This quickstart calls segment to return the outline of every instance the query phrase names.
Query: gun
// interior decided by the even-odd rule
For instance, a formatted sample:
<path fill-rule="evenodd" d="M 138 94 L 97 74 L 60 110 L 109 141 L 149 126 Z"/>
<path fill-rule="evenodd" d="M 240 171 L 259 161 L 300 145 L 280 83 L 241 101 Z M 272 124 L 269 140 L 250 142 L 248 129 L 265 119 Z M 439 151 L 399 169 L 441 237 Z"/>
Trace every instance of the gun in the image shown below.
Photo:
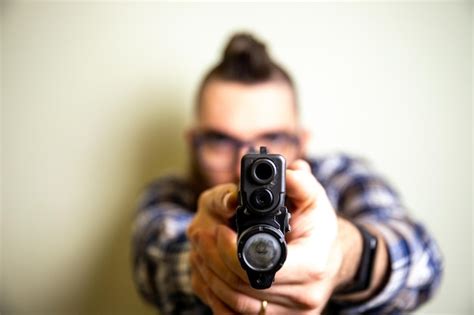
<path fill-rule="evenodd" d="M 237 208 L 235 220 L 237 235 L 237 253 L 240 264 L 247 273 L 251 287 L 258 289 L 264 289 L 269 288 L 274 280 L 275 273 L 282 267 L 286 259 L 287 253 L 285 234 L 290 231 L 289 220 L 291 216 L 285 204 L 286 188 L 285 181 L 286 159 L 280 154 L 268 154 L 266 147 L 260 147 L 260 153 L 250 152 L 243 156 L 241 162 L 241 174 L 239 192 L 239 204 Z"/>

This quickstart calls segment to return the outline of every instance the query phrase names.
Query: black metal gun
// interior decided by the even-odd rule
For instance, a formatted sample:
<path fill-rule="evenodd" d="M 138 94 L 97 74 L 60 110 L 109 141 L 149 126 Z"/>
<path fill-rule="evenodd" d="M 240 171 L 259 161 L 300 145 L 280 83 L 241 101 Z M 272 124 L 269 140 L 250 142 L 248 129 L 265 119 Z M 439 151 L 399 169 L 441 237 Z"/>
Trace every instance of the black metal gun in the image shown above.
<path fill-rule="evenodd" d="M 259 153 L 249 153 L 243 156 L 241 163 L 241 172 L 239 198 L 239 204 L 236 214 L 235 222 L 238 235 L 237 246 L 237 254 L 241 265 L 247 273 L 251 287 L 258 289 L 269 288 L 273 282 L 275 274 L 282 266 L 286 259 L 287 249 L 285 238 L 285 233 L 290 231 L 289 219 L 291 215 L 285 205 L 285 197 L 286 187 L 285 182 L 286 160 L 281 154 L 267 154 L 266 147 L 261 147 Z"/>

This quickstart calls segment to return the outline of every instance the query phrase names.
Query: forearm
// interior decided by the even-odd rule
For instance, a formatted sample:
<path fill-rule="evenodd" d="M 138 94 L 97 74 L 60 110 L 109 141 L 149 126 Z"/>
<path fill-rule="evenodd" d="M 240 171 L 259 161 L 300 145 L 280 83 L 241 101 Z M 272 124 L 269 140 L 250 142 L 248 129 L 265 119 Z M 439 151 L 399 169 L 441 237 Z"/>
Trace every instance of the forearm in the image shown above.
<path fill-rule="evenodd" d="M 333 299 L 337 309 L 343 310 L 344 314 L 359 314 L 367 312 L 382 314 L 397 312 L 406 312 L 414 309 L 430 298 L 440 282 L 442 270 L 442 258 L 438 247 L 432 236 L 426 231 L 422 225 L 411 220 L 397 193 L 388 183 L 369 168 L 367 164 L 355 159 L 343 156 L 334 158 L 313 170 L 321 177 L 327 191 L 331 192 L 332 202 L 339 214 L 367 228 L 373 235 L 377 235 L 379 242 L 379 251 L 372 283 L 367 292 L 361 292 L 361 296 L 347 296 L 347 302 L 338 304 L 335 294 Z M 346 229 L 342 226 L 340 231 L 348 231 L 349 241 L 345 252 L 357 256 L 353 251 L 360 250 L 360 240 L 355 235 L 355 229 Z M 357 259 L 352 258 L 345 261 L 345 276 L 338 282 L 344 284 L 353 274 Z"/>
<path fill-rule="evenodd" d="M 369 311 L 381 314 L 387 314 L 395 311 L 404 312 L 413 310 L 432 296 L 439 284 L 442 272 L 442 257 L 435 242 L 422 226 L 405 218 L 388 218 L 382 221 L 366 217 L 367 218 L 358 218 L 358 223 L 362 223 L 372 234 L 377 235 L 379 243 L 372 283 L 369 289 L 356 295 L 346 296 L 334 294 L 331 302 L 339 309 L 343 309 L 346 314 L 359 314 Z M 347 262 L 344 269 L 346 277 L 342 281 L 349 279 L 355 267 Z M 346 247 L 354 246 L 347 253 L 357 252 L 357 241 L 352 240 Z M 354 237 L 356 230 L 350 229 L 346 225 L 345 230 Z"/>

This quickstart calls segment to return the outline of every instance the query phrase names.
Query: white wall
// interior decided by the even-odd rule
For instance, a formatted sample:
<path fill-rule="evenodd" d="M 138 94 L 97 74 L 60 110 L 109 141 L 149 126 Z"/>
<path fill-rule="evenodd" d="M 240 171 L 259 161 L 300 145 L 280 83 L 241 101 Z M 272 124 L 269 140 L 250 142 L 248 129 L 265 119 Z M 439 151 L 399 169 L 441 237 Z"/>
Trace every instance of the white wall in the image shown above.
<path fill-rule="evenodd" d="M 420 310 L 418 314 L 468 314 L 474 311 L 472 303 L 472 104 L 471 100 L 472 80 L 472 4 L 468 2 L 400 4 L 372 3 L 261 4 L 133 3 L 65 3 L 1 2 L 2 46 L 2 227 L 2 269 L 0 310 L 7 314 L 26 313 L 154 313 L 137 298 L 130 280 L 128 253 L 130 223 L 136 198 L 145 183 L 170 168 L 182 169 L 187 158 L 181 132 L 191 121 L 192 100 L 199 78 L 216 59 L 229 35 L 236 30 L 250 30 L 265 40 L 273 53 L 293 74 L 298 83 L 304 123 L 315 133 L 314 154 L 345 150 L 366 157 L 397 186 L 413 215 L 425 223 L 438 240 L 446 259 L 446 269 L 442 286 L 435 299 Z"/>

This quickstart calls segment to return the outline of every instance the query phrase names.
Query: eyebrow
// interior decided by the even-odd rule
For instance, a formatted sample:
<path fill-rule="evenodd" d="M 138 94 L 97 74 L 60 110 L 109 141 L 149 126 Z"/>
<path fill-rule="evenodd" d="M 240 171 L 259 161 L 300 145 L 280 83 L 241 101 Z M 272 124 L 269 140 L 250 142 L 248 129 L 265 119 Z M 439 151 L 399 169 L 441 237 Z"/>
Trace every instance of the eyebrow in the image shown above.
<path fill-rule="evenodd" d="M 200 131 L 200 132 L 204 134 L 211 134 L 218 135 L 230 138 L 242 140 L 239 137 L 232 135 L 214 128 L 206 128 Z M 276 129 L 278 130 L 269 130 L 257 135 L 257 136 L 252 139 L 254 139 L 269 136 L 281 134 L 290 135 L 294 135 L 294 133 L 286 131 L 281 129 Z"/>
<path fill-rule="evenodd" d="M 207 128 L 199 131 L 200 134 L 209 135 L 217 135 L 226 137 L 231 138 L 235 138 L 235 137 L 229 134 L 219 130 L 215 129 L 209 129 Z"/>

